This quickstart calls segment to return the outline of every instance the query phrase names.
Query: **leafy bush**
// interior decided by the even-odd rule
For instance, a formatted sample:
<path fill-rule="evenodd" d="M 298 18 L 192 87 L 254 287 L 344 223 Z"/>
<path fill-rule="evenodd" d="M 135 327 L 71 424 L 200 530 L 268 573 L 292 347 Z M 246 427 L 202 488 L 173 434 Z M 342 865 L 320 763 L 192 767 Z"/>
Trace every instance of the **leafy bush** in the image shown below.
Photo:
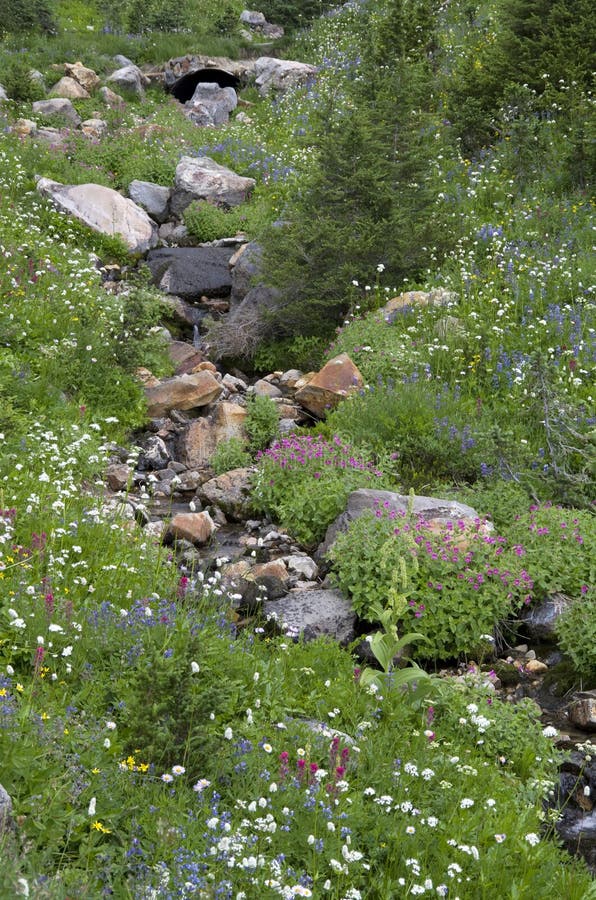
<path fill-rule="evenodd" d="M 247 415 L 245 426 L 252 453 L 264 450 L 278 433 L 279 429 L 279 416 L 276 404 L 269 397 L 252 394 L 247 398 Z"/>
<path fill-rule="evenodd" d="M 36 101 L 45 97 L 44 88 L 35 80 L 31 78 L 31 66 L 26 57 L 11 57 L 0 70 L 0 81 L 6 90 L 8 97 L 17 102 L 24 103 Z"/>
<path fill-rule="evenodd" d="M 54 33 L 56 25 L 51 3 L 46 0 L 18 0 L 14 2 L 10 0 L 5 0 L 0 5 L 0 36 L 7 33 L 21 34 L 38 30 L 46 34 Z"/>
<path fill-rule="evenodd" d="M 258 349 L 254 357 L 255 368 L 260 371 L 269 372 L 294 368 L 306 372 L 320 369 L 323 365 L 326 343 L 322 338 L 298 336 L 275 342 L 265 342 Z"/>
<path fill-rule="evenodd" d="M 593 589 L 590 594 L 576 596 L 572 605 L 557 622 L 556 629 L 560 647 L 571 660 L 578 674 L 585 679 L 588 689 L 593 684 L 596 677 L 596 593 Z"/>
<path fill-rule="evenodd" d="M 236 234 L 239 229 L 239 219 L 238 208 L 228 209 L 206 201 L 195 201 L 186 208 L 183 215 L 184 221 L 190 233 L 200 241 L 205 242 L 212 241 Z"/>
<path fill-rule="evenodd" d="M 375 511 L 367 511 L 351 523 L 347 531 L 338 535 L 329 553 L 338 585 L 351 599 L 355 611 L 363 619 L 374 619 L 374 604 L 389 605 L 396 589 L 396 580 L 405 568 L 409 582 L 406 619 L 416 618 L 415 630 L 428 639 L 416 646 L 416 654 L 422 658 L 444 659 L 449 657 L 478 652 L 500 622 L 531 596 L 532 581 L 520 562 L 515 567 L 513 559 L 503 565 L 501 556 L 505 539 L 486 532 L 482 523 L 472 527 L 463 521 L 452 522 L 438 528 L 421 519 L 406 515 L 399 516 L 378 503 Z M 411 622 L 406 621 L 405 630 L 410 631 Z"/>
<path fill-rule="evenodd" d="M 246 442 L 237 437 L 233 437 L 219 443 L 218 444 L 215 451 L 210 460 L 210 463 L 216 474 L 218 475 L 236 468 L 244 467 L 250 463 L 251 458 L 246 448 Z"/>
<path fill-rule="evenodd" d="M 375 486 L 381 488 L 387 486 L 380 471 L 370 462 L 355 456 L 349 446 L 336 436 L 328 441 L 319 436 L 304 436 L 292 435 L 277 442 L 269 450 L 258 455 L 258 468 L 253 484 L 253 499 L 258 509 L 271 515 L 305 546 L 314 547 L 323 537 L 326 529 L 344 509 L 349 494 L 358 488 Z"/>

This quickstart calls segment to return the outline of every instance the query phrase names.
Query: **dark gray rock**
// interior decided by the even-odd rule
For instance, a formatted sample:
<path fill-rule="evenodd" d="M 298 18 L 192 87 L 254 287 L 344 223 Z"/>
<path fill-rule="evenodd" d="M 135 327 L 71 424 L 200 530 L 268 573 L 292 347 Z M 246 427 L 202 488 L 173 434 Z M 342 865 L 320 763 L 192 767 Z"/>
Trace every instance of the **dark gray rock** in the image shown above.
<path fill-rule="evenodd" d="M 423 496 L 410 497 L 387 491 L 368 489 L 360 489 L 350 494 L 346 510 L 328 528 L 323 542 L 317 550 L 316 559 L 322 559 L 330 549 L 338 534 L 347 529 L 351 521 L 357 518 L 366 510 L 373 510 L 379 501 L 386 510 L 401 515 L 406 514 L 412 503 L 412 512 L 414 516 L 430 521 L 445 522 L 463 519 L 472 522 L 479 519 L 478 513 L 471 507 L 456 501 Z"/>
<path fill-rule="evenodd" d="M 128 190 L 129 197 L 138 205 L 144 209 L 157 222 L 161 224 L 166 220 L 168 213 L 169 198 L 171 193 L 169 188 L 149 182 L 134 180 L 130 184 Z"/>
<path fill-rule="evenodd" d="M 257 242 L 249 242 L 242 251 L 235 255 L 237 260 L 232 262 L 232 288 L 230 300 L 232 307 L 238 305 L 246 296 L 250 290 L 256 277 L 258 276 L 261 266 L 262 252 L 262 248 Z"/>
<path fill-rule="evenodd" d="M 554 593 L 542 602 L 523 613 L 521 620 L 530 639 L 534 641 L 556 643 L 557 638 L 556 627 L 561 615 L 569 609 L 573 602 L 569 597 L 560 593 Z"/>
<path fill-rule="evenodd" d="M 160 248 L 148 254 L 147 261 L 155 284 L 165 293 L 179 296 L 186 300 L 198 300 L 203 296 L 220 296 L 228 293 L 231 287 L 231 279 L 228 262 L 234 250 L 224 247 L 200 247 L 188 248 L 178 247 L 176 248 Z"/>
<path fill-rule="evenodd" d="M 278 624 L 288 635 L 296 638 L 302 636 L 307 641 L 326 635 L 344 645 L 352 641 L 355 635 L 355 617 L 349 601 L 337 590 L 292 590 L 278 601 L 266 601 L 263 605 L 263 615 L 276 617 Z"/>

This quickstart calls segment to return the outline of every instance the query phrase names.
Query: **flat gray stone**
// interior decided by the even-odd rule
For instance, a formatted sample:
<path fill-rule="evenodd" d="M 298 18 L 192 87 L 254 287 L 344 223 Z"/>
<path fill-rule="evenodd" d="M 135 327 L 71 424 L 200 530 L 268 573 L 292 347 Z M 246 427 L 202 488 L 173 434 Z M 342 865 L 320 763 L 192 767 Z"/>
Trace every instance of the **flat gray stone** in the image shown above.
<path fill-rule="evenodd" d="M 343 645 L 350 643 L 355 637 L 355 624 L 356 618 L 349 601 L 337 590 L 304 590 L 298 589 L 290 592 L 277 601 L 264 601 L 263 612 L 265 616 L 275 616 L 279 625 L 290 636 L 296 638 L 301 636 L 306 640 L 313 640 L 322 636 L 329 636 Z"/>

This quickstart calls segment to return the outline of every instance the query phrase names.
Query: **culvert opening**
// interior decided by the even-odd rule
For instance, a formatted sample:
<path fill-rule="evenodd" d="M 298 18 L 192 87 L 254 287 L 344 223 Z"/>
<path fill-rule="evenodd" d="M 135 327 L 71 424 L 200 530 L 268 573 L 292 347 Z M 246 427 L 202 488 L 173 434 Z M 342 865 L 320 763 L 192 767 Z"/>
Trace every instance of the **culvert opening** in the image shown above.
<path fill-rule="evenodd" d="M 184 75 L 175 82 L 169 90 L 175 98 L 183 104 L 191 100 L 198 83 L 215 83 L 222 87 L 232 87 L 237 90 L 240 85 L 240 79 L 231 73 L 222 69 L 214 68 L 204 68 Z"/>

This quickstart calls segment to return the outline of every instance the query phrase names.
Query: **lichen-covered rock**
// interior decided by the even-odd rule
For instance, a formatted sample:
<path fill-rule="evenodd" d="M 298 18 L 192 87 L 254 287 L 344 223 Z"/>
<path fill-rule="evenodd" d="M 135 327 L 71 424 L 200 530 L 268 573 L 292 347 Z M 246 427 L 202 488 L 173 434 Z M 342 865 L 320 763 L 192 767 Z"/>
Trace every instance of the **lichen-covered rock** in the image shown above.
<path fill-rule="evenodd" d="M 303 590 L 297 589 L 290 592 L 278 601 L 267 601 L 263 603 L 263 615 L 275 618 L 279 626 L 290 636 L 297 638 L 301 636 L 306 640 L 312 640 L 326 635 L 344 645 L 352 641 L 355 636 L 355 617 L 349 601 L 337 590 Z"/>

